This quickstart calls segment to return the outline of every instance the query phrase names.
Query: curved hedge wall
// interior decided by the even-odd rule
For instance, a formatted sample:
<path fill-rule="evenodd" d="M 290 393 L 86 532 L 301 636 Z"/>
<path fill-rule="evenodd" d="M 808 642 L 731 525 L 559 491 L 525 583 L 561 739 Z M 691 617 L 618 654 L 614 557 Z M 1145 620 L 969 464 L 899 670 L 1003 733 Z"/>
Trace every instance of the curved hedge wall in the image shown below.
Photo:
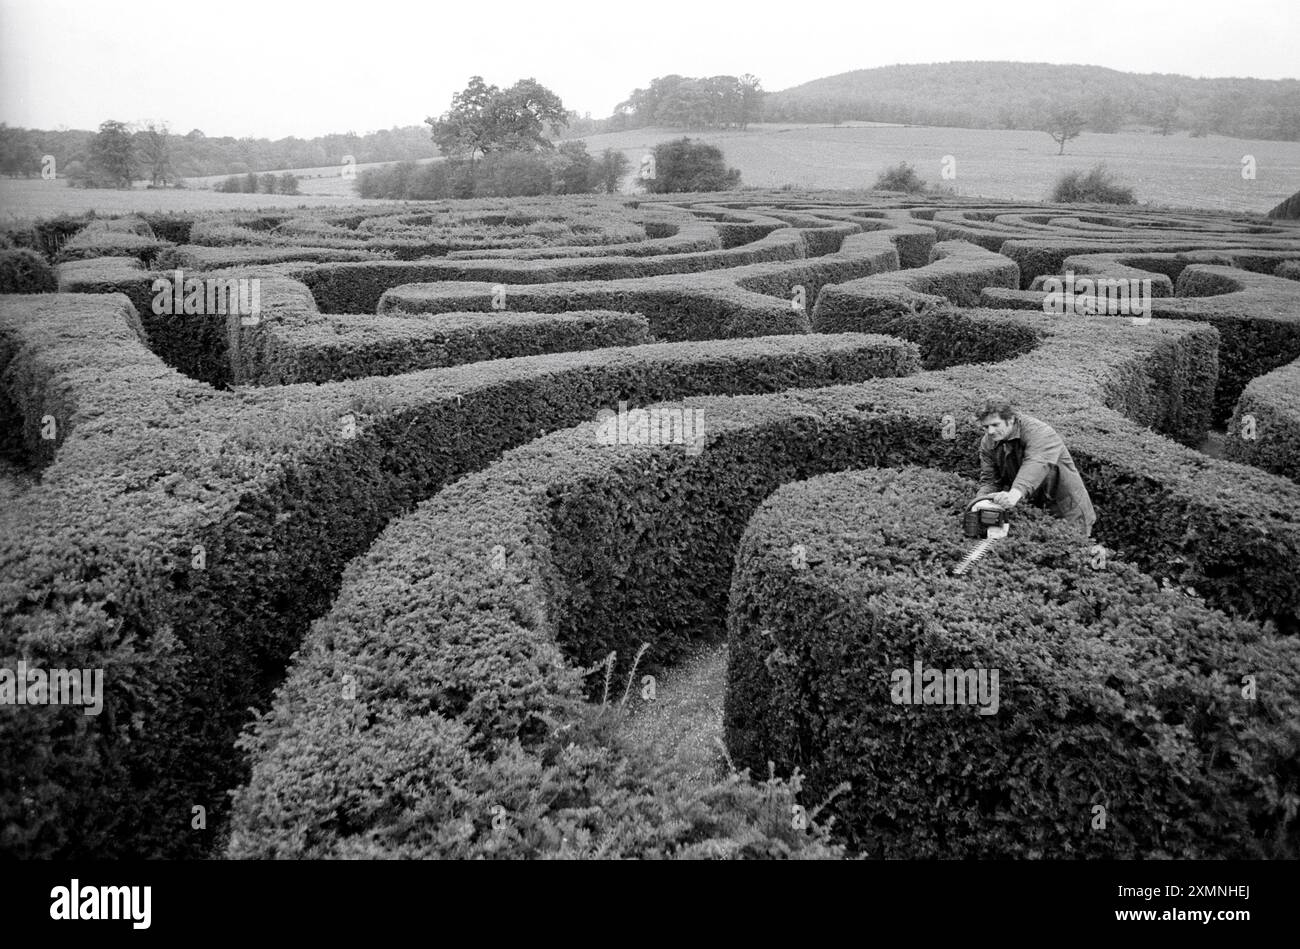
<path fill-rule="evenodd" d="M 649 326 L 642 315 L 605 311 L 579 311 L 560 314 L 508 313 L 448 313 L 433 319 L 411 319 L 377 316 L 322 316 L 300 324 L 267 326 L 256 343 L 247 337 L 237 351 L 235 379 L 242 384 L 265 385 L 334 381 L 372 376 L 384 376 L 489 360 L 642 344 L 649 341 Z"/>
<path fill-rule="evenodd" d="M 1224 443 L 1226 457 L 1267 470 L 1300 482 L 1300 360 L 1253 379 L 1246 387 L 1227 426 L 1227 436 Z M 1249 426 L 1246 416 L 1251 417 Z"/>
<path fill-rule="evenodd" d="M 1227 266 L 1179 263 L 1175 298 L 1152 300 L 1151 313 L 1152 319 L 1204 321 L 1215 327 L 1220 334 L 1219 365 L 1220 377 L 1216 391 L 1214 420 L 1221 423 L 1229 418 L 1240 395 L 1251 380 L 1300 357 L 1300 292 L 1289 281 Z M 1045 292 L 987 288 L 980 296 L 984 306 L 1021 308 L 1042 312 Z M 1130 325 L 1133 332 L 1142 332 L 1146 327 L 1131 325 L 1131 316 L 1115 317 Z M 1171 257 L 1157 258 L 1169 262 Z"/>
<path fill-rule="evenodd" d="M 344 563 L 363 551 L 386 522 L 449 483 L 541 433 L 577 423 L 622 400 L 640 404 L 704 392 L 737 393 L 914 370 L 915 348 L 899 340 L 787 339 L 659 345 L 513 359 L 362 381 L 222 392 L 180 375 L 131 339 L 133 311 L 121 296 L 61 295 L 0 300 L 0 334 L 7 390 L 31 427 L 35 413 L 54 413 L 64 437 L 39 489 L 0 513 L 0 655 L 52 667 L 105 668 L 106 713 L 94 719 L 66 706 L 0 716 L 0 767 L 9 778 L 0 794 L 4 850 L 21 856 L 193 856 L 206 853 L 227 810 L 224 790 L 239 781 L 240 762 L 232 741 L 253 707 L 264 706 L 310 619 L 329 607 Z M 210 830 L 190 831 L 191 806 L 207 805 Z M 93 341 L 120 339 L 118 348 Z"/>
<path fill-rule="evenodd" d="M 813 800 L 848 781 L 852 789 L 830 805 L 850 849 L 883 857 L 1294 858 L 1300 851 L 1300 821 L 1286 803 L 1300 783 L 1300 639 L 1264 635 L 1257 625 L 1231 619 L 1182 593 L 1166 592 L 1128 563 L 1092 556 L 1062 524 L 1033 508 L 1015 515 L 1010 534 L 962 577 L 951 573 L 968 545 L 957 524 L 976 484 L 932 469 L 850 471 L 784 486 L 752 518 L 737 553 L 728 618 L 727 742 L 738 767 L 803 769 Z M 1243 698 L 1245 676 L 1253 677 L 1258 698 Z"/>
<path fill-rule="evenodd" d="M 1138 338 L 1103 320 L 1065 325 L 1004 313 L 1044 334 L 1039 348 L 1011 363 L 954 368 L 922 377 L 757 397 L 690 399 L 684 407 L 703 412 L 708 441 L 698 455 L 674 446 L 601 446 L 594 422 L 538 440 L 445 491 L 387 530 L 367 559 L 355 562 L 330 613 L 314 625 L 272 711 L 245 736 L 254 765 L 250 784 L 237 795 L 232 855 L 380 854 L 436 856 L 455 828 L 483 825 L 483 799 L 450 793 L 455 777 L 402 751 L 432 740 L 445 717 L 471 726 L 461 748 L 482 768 L 536 754 L 553 730 L 563 728 L 556 696 L 571 694 L 560 663 L 592 663 L 614 648 L 625 656 L 648 641 L 647 669 L 671 662 L 692 643 L 721 631 L 733 555 L 753 510 L 780 484 L 828 471 L 868 465 L 928 464 L 969 472 L 980 433 L 969 416 L 993 381 L 1019 405 L 1032 405 L 1064 434 L 1105 517 L 1098 526 L 1107 545 L 1137 548 L 1137 563 L 1167 577 L 1171 561 L 1195 558 L 1178 582 L 1196 586 L 1208 603 L 1297 625 L 1300 607 L 1288 574 L 1300 561 L 1300 532 L 1289 519 L 1300 489 L 1277 491 L 1277 478 L 1245 468 L 1209 475 L 1194 455 L 1098 404 L 1116 401 L 1139 422 L 1178 432 L 1184 424 L 1183 405 L 1201 403 L 1191 414 L 1207 417 L 1210 389 L 1152 385 L 1145 372 L 1166 362 L 1212 358 L 1213 330 L 1184 323 Z M 344 675 L 356 684 L 356 724 L 347 760 L 334 755 L 324 737 L 337 719 Z M 942 436 L 945 414 L 957 424 L 953 439 Z M 485 663 L 477 643 L 501 659 Z M 1050 379 L 1044 367 L 1067 367 Z"/>

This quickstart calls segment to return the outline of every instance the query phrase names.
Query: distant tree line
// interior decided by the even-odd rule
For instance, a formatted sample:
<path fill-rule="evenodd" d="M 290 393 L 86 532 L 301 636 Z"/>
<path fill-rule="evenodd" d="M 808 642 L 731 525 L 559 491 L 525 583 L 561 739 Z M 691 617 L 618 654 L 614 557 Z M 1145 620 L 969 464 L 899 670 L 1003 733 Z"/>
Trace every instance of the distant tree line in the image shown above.
<path fill-rule="evenodd" d="M 153 171 L 163 165 L 168 181 L 212 175 L 232 175 L 312 167 L 341 166 L 348 154 L 357 163 L 410 160 L 431 157 L 435 154 L 425 127 L 415 126 L 376 131 L 362 136 L 352 132 L 307 139 L 292 137 L 275 140 L 260 138 L 207 137 L 199 128 L 182 135 L 169 131 L 163 122 L 147 123 L 137 128 L 111 119 L 113 147 L 121 149 L 120 135 L 130 141 L 132 177 L 153 180 Z M 45 154 L 54 156 L 57 175 L 62 178 L 72 169 L 88 170 L 93 162 L 94 143 L 104 130 L 103 124 L 98 132 L 82 130 L 49 131 L 10 127 L 0 122 L 0 174 L 12 177 L 40 177 Z"/>

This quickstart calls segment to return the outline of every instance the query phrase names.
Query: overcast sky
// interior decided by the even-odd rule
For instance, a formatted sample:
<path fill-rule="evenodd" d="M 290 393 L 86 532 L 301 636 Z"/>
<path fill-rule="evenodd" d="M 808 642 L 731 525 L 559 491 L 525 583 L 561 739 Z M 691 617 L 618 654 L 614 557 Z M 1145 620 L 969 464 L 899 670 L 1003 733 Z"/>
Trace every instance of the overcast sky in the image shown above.
<path fill-rule="evenodd" d="M 1300 0 L 1101 0 L 988 0 L 889 2 L 878 0 L 625 0 L 618 2 L 483 0 L 237 0 L 0 0 L 0 121 L 22 127 L 94 129 L 104 120 L 165 119 L 179 134 L 198 127 L 208 135 L 303 136 L 417 124 L 447 109 L 452 96 L 474 73 L 501 87 L 531 76 L 558 94 L 568 108 L 603 118 L 635 88 L 669 73 L 697 76 L 752 72 L 772 91 L 855 69 L 895 64 L 982 60 L 1091 64 L 1140 73 L 1295 78 L 1300 55 Z"/>

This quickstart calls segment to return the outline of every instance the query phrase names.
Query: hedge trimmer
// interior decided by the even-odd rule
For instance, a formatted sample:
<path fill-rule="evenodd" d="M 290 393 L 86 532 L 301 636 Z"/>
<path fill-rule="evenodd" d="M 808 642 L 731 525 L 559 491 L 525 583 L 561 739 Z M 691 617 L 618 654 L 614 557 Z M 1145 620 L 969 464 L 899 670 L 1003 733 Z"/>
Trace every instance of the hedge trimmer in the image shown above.
<path fill-rule="evenodd" d="M 953 575 L 961 576 L 990 549 L 995 542 L 1006 537 L 1009 532 L 1009 514 L 1005 509 L 985 499 L 976 502 L 962 515 L 962 526 L 965 536 L 978 539 L 965 556 L 953 569 Z"/>

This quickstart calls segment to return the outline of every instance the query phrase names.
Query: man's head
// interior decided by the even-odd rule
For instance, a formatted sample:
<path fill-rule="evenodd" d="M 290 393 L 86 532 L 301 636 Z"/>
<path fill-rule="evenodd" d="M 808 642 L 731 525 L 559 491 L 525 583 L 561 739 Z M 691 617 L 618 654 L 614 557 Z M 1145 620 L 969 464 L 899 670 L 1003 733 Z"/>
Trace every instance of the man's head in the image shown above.
<path fill-rule="evenodd" d="M 996 441 L 1005 440 L 1010 434 L 1016 418 L 1014 410 L 1008 402 L 998 399 L 991 399 L 986 401 L 980 410 L 977 417 L 986 434 Z"/>

